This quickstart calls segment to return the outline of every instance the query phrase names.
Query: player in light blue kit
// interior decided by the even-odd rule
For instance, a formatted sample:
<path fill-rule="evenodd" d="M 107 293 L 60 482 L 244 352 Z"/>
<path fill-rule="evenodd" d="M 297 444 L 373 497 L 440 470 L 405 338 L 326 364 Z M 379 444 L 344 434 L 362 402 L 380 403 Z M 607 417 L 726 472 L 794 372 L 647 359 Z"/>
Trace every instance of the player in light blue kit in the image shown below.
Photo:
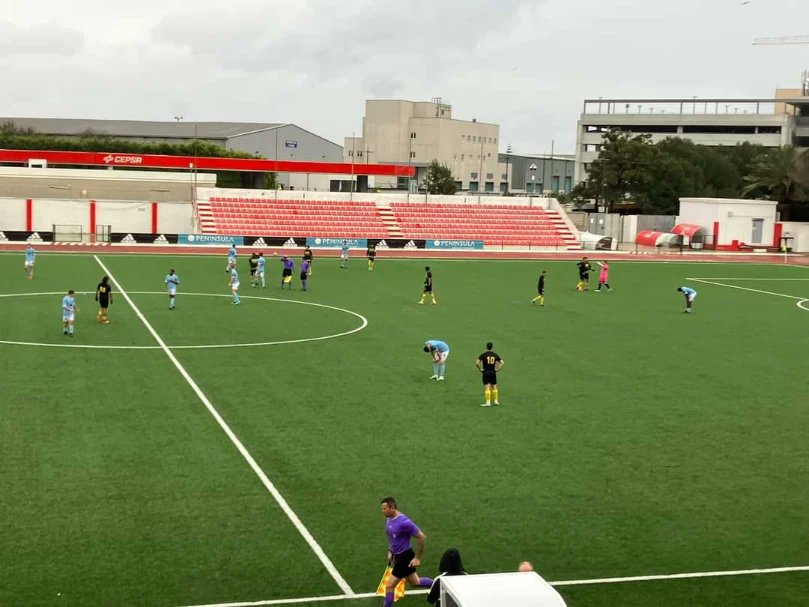
<path fill-rule="evenodd" d="M 231 289 L 232 293 L 232 304 L 236 305 L 240 304 L 240 300 L 238 294 L 239 285 L 240 286 L 238 273 L 235 266 L 231 268 L 230 273 L 229 285 Z"/>
<path fill-rule="evenodd" d="M 261 287 L 266 289 L 265 276 L 265 271 L 266 259 L 261 252 L 257 260 L 257 266 L 254 278 L 256 282 L 260 281 Z"/>
<path fill-rule="evenodd" d="M 693 302 L 698 293 L 694 289 L 687 287 L 682 286 L 677 288 L 677 291 L 682 293 L 685 297 L 686 303 L 686 308 L 683 312 L 691 314 Z"/>
<path fill-rule="evenodd" d="M 232 243 L 228 251 L 228 260 L 227 265 L 225 271 L 230 272 L 236 266 L 237 254 L 237 250 L 235 244 Z"/>
<path fill-rule="evenodd" d="M 63 333 L 73 338 L 74 332 L 74 327 L 75 315 L 78 310 L 78 306 L 75 301 L 75 291 L 71 288 L 62 300 Z"/>
<path fill-rule="evenodd" d="M 174 310 L 176 305 L 175 301 L 177 288 L 180 282 L 179 277 L 175 273 L 175 269 L 170 269 L 169 273 L 165 278 L 164 282 L 167 286 L 169 296 L 170 304 L 169 309 Z"/>
<path fill-rule="evenodd" d="M 33 279 L 34 264 L 35 260 L 36 252 L 32 245 L 30 243 L 25 252 L 25 260 L 24 265 L 26 276 L 29 281 Z"/>
<path fill-rule="evenodd" d="M 444 381 L 445 369 L 445 362 L 450 352 L 448 344 L 442 340 L 426 340 L 423 351 L 430 354 L 433 360 L 433 375 L 428 379 L 440 381 Z"/>
<path fill-rule="evenodd" d="M 343 240 L 341 243 L 340 264 L 340 269 L 348 269 L 349 253 L 349 245 L 347 240 Z"/>

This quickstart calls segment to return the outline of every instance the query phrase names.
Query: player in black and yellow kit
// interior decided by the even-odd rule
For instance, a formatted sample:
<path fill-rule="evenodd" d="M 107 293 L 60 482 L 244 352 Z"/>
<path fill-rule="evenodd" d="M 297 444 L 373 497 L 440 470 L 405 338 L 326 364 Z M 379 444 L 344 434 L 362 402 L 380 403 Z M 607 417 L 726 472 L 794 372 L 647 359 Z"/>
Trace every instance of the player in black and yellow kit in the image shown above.
<path fill-rule="evenodd" d="M 109 276 L 103 276 L 99 284 L 98 284 L 95 296 L 95 300 L 99 303 L 100 308 L 97 317 L 97 322 L 103 324 L 108 324 L 107 313 L 109 306 L 112 302 L 112 288 L 109 282 Z"/>
<path fill-rule="evenodd" d="M 482 374 L 482 379 L 484 386 L 484 392 L 485 402 L 480 406 L 489 407 L 493 398 L 495 405 L 499 405 L 499 392 L 497 384 L 497 372 L 503 367 L 504 362 L 498 354 L 493 351 L 493 343 L 489 341 L 486 345 L 487 350 L 480 354 L 476 362 L 476 366 Z"/>
<path fill-rule="evenodd" d="M 540 306 L 544 306 L 544 296 L 546 277 L 547 273 L 544 269 L 540 275 L 538 279 L 537 290 L 538 294 L 532 301 L 533 305 L 539 300 Z"/>
<path fill-rule="evenodd" d="M 258 280 L 257 274 L 259 254 L 254 251 L 248 261 L 249 263 L 249 272 L 251 279 L 251 286 L 255 288 L 258 284 Z"/>
<path fill-rule="evenodd" d="M 577 291 L 589 291 L 589 272 L 592 271 L 592 267 L 586 256 L 577 264 L 579 279 L 576 288 Z"/>
<path fill-rule="evenodd" d="M 368 271 L 374 271 L 376 252 L 376 244 L 369 242 L 367 246 L 367 251 L 366 253 L 368 261 Z"/>
<path fill-rule="evenodd" d="M 312 271 L 313 259 L 313 253 L 308 245 L 307 245 L 304 250 L 302 257 L 302 261 L 309 261 L 308 270 L 308 275 L 311 275 Z"/>
<path fill-rule="evenodd" d="M 437 302 L 433 290 L 433 281 L 431 269 L 428 265 L 425 269 L 425 276 L 422 295 L 420 299 L 419 304 L 423 304 L 425 297 L 429 294 L 432 300 L 432 304 L 437 304 Z"/>

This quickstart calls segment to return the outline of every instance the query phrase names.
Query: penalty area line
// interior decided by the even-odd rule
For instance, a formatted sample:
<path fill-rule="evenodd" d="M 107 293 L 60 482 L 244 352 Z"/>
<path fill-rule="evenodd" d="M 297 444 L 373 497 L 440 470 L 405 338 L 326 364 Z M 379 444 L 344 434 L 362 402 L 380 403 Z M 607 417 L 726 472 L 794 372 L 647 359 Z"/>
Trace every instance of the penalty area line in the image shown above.
<path fill-rule="evenodd" d="M 711 281 L 711 280 L 696 278 L 686 278 L 686 280 L 707 284 L 735 289 L 769 295 L 787 298 L 797 300 L 806 300 L 806 297 L 801 297 L 774 292 L 756 289 L 734 285 Z"/>
<path fill-rule="evenodd" d="M 331 576 L 348 598 L 352 597 L 355 593 L 347 582 L 341 575 L 324 551 L 282 495 L 225 421 L 204 393 L 142 313 L 106 266 L 96 254 L 92 256 L 112 282 L 120 294 L 124 298 L 166 355 L 200 400 L 275 500 Z"/>
<path fill-rule="evenodd" d="M 700 572 L 622 577 L 600 578 L 547 582 L 552 586 L 556 587 L 567 586 L 611 584 L 703 578 L 745 576 L 809 571 L 809 566 L 793 566 L 788 567 Z M 188 606 L 186 607 L 255 607 L 293 605 L 304 603 L 333 602 L 344 601 L 350 599 L 360 599 L 377 597 L 376 593 L 361 593 L 363 594 L 326 596 L 284 599 L 278 599 L 248 602 L 235 602 Z M 415 589 L 406 594 L 426 594 L 428 590 Z"/>

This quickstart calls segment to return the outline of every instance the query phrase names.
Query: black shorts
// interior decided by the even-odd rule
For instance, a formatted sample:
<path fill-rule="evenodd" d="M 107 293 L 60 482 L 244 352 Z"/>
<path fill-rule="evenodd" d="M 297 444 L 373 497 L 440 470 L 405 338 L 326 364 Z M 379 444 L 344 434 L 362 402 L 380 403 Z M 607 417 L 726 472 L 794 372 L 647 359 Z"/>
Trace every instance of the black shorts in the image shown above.
<path fill-rule="evenodd" d="M 539 295 L 544 295 L 544 287 L 542 288 L 537 290 Z"/>
<path fill-rule="evenodd" d="M 308 278 L 308 273 L 304 272 L 301 272 L 300 275 L 300 280 L 302 281 L 306 281 Z"/>
<path fill-rule="evenodd" d="M 415 556 L 415 552 L 411 549 L 409 549 L 397 555 L 393 555 L 392 571 L 392 575 L 397 578 L 402 579 L 406 578 L 416 572 L 416 568 L 409 565 L 411 561 Z"/>
<path fill-rule="evenodd" d="M 372 261 L 375 260 L 375 254 L 370 254 L 366 257 L 368 257 L 368 259 Z"/>
<path fill-rule="evenodd" d="M 109 306 L 109 298 L 107 297 L 100 297 L 99 296 L 98 301 L 100 308 L 108 308 Z"/>
<path fill-rule="evenodd" d="M 282 277 L 292 276 L 293 272 L 292 269 L 285 268 L 282 272 Z"/>
<path fill-rule="evenodd" d="M 423 292 L 426 293 L 431 293 L 432 291 L 432 286 L 428 285 L 425 285 L 423 288 Z"/>
<path fill-rule="evenodd" d="M 250 275 L 253 276 L 256 274 L 257 270 L 257 268 L 251 267 L 250 270 Z"/>
<path fill-rule="evenodd" d="M 481 375 L 482 375 L 482 382 L 484 385 L 489 384 L 496 385 L 497 381 L 496 372 L 494 371 L 490 371 L 484 370 Z"/>
<path fill-rule="evenodd" d="M 580 273 L 579 276 L 580 280 L 589 280 L 589 273 Z"/>

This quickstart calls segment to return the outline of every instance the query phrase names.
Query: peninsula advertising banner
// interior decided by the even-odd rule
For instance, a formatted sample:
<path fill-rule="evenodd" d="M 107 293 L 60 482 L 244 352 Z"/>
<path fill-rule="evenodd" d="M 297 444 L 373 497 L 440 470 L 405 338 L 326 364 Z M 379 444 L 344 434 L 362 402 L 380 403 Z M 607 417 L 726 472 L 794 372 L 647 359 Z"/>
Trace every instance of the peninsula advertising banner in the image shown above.
<path fill-rule="evenodd" d="M 483 249 L 483 241 L 479 240 L 426 240 L 426 249 Z"/>
<path fill-rule="evenodd" d="M 238 246 L 244 246 L 244 237 L 240 236 L 205 234 L 179 234 L 178 244 L 183 245 L 209 245 L 228 246 L 231 244 Z"/>
<path fill-rule="evenodd" d="M 321 248 L 341 248 L 344 242 L 348 243 L 349 248 L 360 248 L 364 249 L 367 247 L 368 239 L 346 238 L 331 238 L 311 237 L 306 239 L 306 245 L 310 247 Z"/>

